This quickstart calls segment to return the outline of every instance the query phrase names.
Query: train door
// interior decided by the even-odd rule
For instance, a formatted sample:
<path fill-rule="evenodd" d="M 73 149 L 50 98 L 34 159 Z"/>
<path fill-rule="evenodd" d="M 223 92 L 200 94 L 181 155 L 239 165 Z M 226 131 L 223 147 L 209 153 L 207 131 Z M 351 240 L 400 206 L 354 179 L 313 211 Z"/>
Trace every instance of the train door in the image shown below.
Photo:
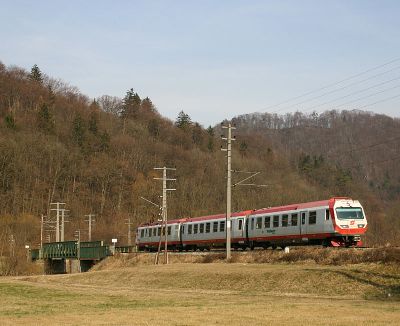
<path fill-rule="evenodd" d="M 300 224 L 299 222 L 300 228 L 300 234 L 307 234 L 307 212 L 305 211 L 301 211 L 300 214 Z"/>
<path fill-rule="evenodd" d="M 235 223 L 236 224 L 232 225 L 233 234 L 233 238 L 241 238 L 241 239 L 245 237 L 245 231 L 244 218 L 240 217 L 242 218 L 237 218 Z"/>

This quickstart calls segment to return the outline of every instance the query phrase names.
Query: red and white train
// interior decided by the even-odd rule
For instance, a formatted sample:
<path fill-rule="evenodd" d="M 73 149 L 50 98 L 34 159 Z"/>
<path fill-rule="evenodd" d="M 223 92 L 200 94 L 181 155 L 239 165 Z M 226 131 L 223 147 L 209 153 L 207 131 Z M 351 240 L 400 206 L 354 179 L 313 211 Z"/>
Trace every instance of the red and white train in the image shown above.
<path fill-rule="evenodd" d="M 361 246 L 361 236 L 367 231 L 367 222 L 363 208 L 359 202 L 350 198 L 340 197 L 326 200 L 253 210 L 233 213 L 231 219 L 231 244 L 234 249 L 242 249 L 258 247 L 271 248 L 308 244 L 340 247 Z M 213 248 L 224 247 L 226 243 L 226 214 L 177 219 L 168 221 L 167 228 L 167 244 L 169 250 L 209 250 Z M 161 238 L 161 243 L 164 247 L 164 229 L 159 221 L 155 223 L 143 224 L 137 228 L 136 237 L 136 245 L 140 251 L 145 250 L 152 251 L 157 249 Z"/>

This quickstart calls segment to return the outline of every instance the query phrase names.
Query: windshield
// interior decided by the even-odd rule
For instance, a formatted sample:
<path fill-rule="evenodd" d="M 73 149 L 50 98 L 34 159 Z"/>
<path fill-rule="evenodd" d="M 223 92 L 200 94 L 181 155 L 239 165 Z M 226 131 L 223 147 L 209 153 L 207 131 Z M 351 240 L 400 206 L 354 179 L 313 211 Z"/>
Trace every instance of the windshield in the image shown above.
<path fill-rule="evenodd" d="M 348 208 L 338 208 L 337 207 L 336 212 L 338 219 L 344 220 L 349 219 L 362 219 L 364 218 L 363 213 L 361 208 L 357 208 L 352 207 Z"/>

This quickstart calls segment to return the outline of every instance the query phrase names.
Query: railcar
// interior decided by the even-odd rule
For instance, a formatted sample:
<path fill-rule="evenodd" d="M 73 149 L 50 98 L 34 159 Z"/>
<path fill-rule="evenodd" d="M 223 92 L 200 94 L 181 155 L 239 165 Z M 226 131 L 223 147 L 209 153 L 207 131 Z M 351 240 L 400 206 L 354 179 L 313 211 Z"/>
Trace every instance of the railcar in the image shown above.
<path fill-rule="evenodd" d="M 242 249 L 259 247 L 272 248 L 307 244 L 329 246 L 358 246 L 362 244 L 361 237 L 367 230 L 367 222 L 363 208 L 359 202 L 350 198 L 340 197 L 327 200 L 260 209 L 233 213 L 231 217 L 231 244 L 234 249 Z M 213 248 L 224 247 L 226 243 L 226 214 L 199 217 L 170 220 L 167 225 L 167 234 L 168 248 L 172 250 L 208 250 Z M 160 223 L 153 223 L 140 225 L 137 230 L 136 239 L 136 244 L 139 250 L 156 250 L 161 240 L 161 245 L 164 246 L 164 229 Z"/>
<path fill-rule="evenodd" d="M 296 204 L 285 206 L 261 209 L 255 211 L 249 216 L 248 229 L 248 242 L 250 249 L 256 246 L 269 247 L 307 244 L 339 247 L 340 246 L 362 246 L 361 237 L 367 230 L 367 222 L 363 208 L 359 202 L 350 198 L 332 198 L 328 200 Z"/>

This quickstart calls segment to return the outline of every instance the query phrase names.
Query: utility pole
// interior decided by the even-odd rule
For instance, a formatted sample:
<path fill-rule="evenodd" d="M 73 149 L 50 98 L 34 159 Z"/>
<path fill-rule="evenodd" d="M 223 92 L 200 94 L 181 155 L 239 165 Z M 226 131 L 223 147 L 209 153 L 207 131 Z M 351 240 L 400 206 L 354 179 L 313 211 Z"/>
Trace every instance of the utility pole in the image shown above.
<path fill-rule="evenodd" d="M 176 179 L 167 178 L 167 170 L 171 170 L 175 171 L 177 169 L 173 168 L 168 168 L 164 166 L 165 167 L 159 168 L 153 168 L 156 170 L 163 170 L 163 177 L 161 178 L 153 178 L 156 180 L 161 180 L 163 181 L 162 204 L 162 220 L 163 226 L 161 229 L 161 231 L 164 227 L 164 240 L 165 244 L 164 253 L 164 263 L 168 265 L 168 255 L 167 244 L 168 238 L 167 233 L 167 191 L 174 191 L 177 189 L 168 189 L 167 186 L 167 181 L 176 181 Z M 160 250 L 161 252 L 161 238 L 163 234 L 162 231 L 160 234 L 160 238 L 158 251 L 156 255 L 155 262 L 155 264 L 158 264 L 159 256 Z"/>
<path fill-rule="evenodd" d="M 41 218 L 41 229 L 40 233 L 41 231 L 40 236 L 40 249 L 44 248 L 43 247 L 43 238 L 44 222 L 44 216 L 42 213 Z"/>
<path fill-rule="evenodd" d="M 81 230 L 77 230 L 76 232 L 75 230 L 75 235 L 77 238 L 77 253 L 78 267 L 80 273 L 81 271 L 80 254 L 81 240 Z"/>
<path fill-rule="evenodd" d="M 96 222 L 94 221 L 96 220 L 92 219 L 95 215 L 96 214 L 89 214 L 84 216 L 89 218 L 88 219 L 87 221 L 88 223 L 88 241 L 91 242 L 92 236 L 92 222 Z"/>
<path fill-rule="evenodd" d="M 56 242 L 60 242 L 60 207 L 61 205 L 65 205 L 65 203 L 55 202 L 57 203 L 50 203 L 50 205 L 56 205 L 56 208 L 53 208 L 49 210 L 51 211 L 56 211 Z"/>
<path fill-rule="evenodd" d="M 133 223 L 132 224 L 131 219 L 130 216 L 127 220 L 127 223 L 124 224 L 128 225 L 128 246 L 131 246 L 132 243 L 131 238 L 131 226 Z"/>
<path fill-rule="evenodd" d="M 64 242 L 65 238 L 65 222 L 69 222 L 65 220 L 65 212 L 66 212 L 70 211 L 65 209 L 60 209 L 61 213 L 61 228 L 60 241 L 63 242 Z"/>
<path fill-rule="evenodd" d="M 228 126 L 221 125 L 223 129 L 227 129 L 228 132 L 227 137 L 220 137 L 227 142 L 227 148 L 221 148 L 222 151 L 226 151 L 227 153 L 227 198 L 226 203 L 227 201 L 226 212 L 226 258 L 228 262 L 231 258 L 231 201 L 232 179 L 232 167 L 231 169 L 232 161 L 232 141 L 236 139 L 232 137 L 232 129 L 236 129 L 229 121 Z"/>

